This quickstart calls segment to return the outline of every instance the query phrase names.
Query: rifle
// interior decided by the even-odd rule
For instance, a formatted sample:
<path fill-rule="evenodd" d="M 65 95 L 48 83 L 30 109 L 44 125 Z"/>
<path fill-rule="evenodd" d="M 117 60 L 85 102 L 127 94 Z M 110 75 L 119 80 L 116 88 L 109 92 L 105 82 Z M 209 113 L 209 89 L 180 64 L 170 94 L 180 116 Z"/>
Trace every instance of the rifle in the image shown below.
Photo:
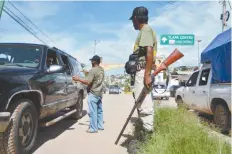
<path fill-rule="evenodd" d="M 167 58 L 167 59 L 163 61 L 158 69 L 153 72 L 151 78 L 152 76 L 152 80 L 154 80 L 154 78 L 157 74 L 163 70 L 164 70 L 170 65 L 178 60 L 184 56 L 178 49 L 175 49 Z M 150 91 L 145 87 L 144 87 L 141 92 L 132 109 L 123 127 L 115 143 L 117 145 L 123 133 L 131 118 L 136 108 L 140 107 L 142 104 L 145 98 Z"/>

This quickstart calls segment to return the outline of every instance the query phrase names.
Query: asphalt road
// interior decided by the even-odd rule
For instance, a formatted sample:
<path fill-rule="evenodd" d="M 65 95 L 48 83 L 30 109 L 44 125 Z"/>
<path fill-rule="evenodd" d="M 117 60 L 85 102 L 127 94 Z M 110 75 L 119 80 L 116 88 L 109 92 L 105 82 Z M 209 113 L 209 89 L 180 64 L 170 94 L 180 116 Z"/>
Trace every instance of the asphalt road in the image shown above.
<path fill-rule="evenodd" d="M 122 94 L 118 95 L 111 95 L 105 94 L 103 100 L 103 110 L 104 114 L 105 130 L 100 132 L 96 134 L 90 134 L 85 131 L 88 129 L 89 119 L 88 115 L 86 115 L 81 119 L 77 122 L 72 120 L 65 119 L 54 125 L 49 127 L 44 128 L 39 131 L 39 135 L 37 144 L 34 154 L 43 154 L 47 153 L 52 154 L 111 154 L 127 154 L 127 150 L 125 146 L 126 142 L 131 138 L 132 128 L 137 116 L 136 111 L 130 122 L 117 146 L 114 143 L 134 104 L 134 101 L 132 95 L 126 95 Z M 85 99 L 84 110 L 87 110 L 87 104 Z"/>

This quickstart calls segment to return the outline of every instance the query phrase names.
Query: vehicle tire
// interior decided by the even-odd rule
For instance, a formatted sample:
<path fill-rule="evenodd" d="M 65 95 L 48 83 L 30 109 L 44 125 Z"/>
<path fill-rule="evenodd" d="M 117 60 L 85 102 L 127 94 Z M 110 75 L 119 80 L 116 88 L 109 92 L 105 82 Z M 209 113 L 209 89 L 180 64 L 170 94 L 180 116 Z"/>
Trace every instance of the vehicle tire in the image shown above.
<path fill-rule="evenodd" d="M 222 133 L 226 133 L 230 130 L 231 122 L 231 114 L 227 106 L 223 104 L 217 104 L 215 108 L 214 115 L 214 119 L 215 125 L 219 128 Z"/>
<path fill-rule="evenodd" d="M 169 100 L 169 97 L 166 97 L 166 100 Z"/>
<path fill-rule="evenodd" d="M 79 94 L 78 99 L 76 105 L 72 108 L 78 110 L 73 114 L 71 116 L 72 119 L 78 120 L 82 118 L 83 114 L 83 95 L 81 94 Z"/>
<path fill-rule="evenodd" d="M 37 111 L 35 107 L 31 101 L 27 99 L 23 99 L 18 101 L 16 101 L 14 107 L 13 105 L 11 109 L 12 113 L 9 125 L 6 132 L 2 133 L 0 136 L 0 153 L 3 154 L 29 154 L 33 148 L 36 142 L 37 135 L 38 129 L 38 116 Z"/>
<path fill-rule="evenodd" d="M 179 108 L 183 106 L 184 104 L 183 100 L 181 99 L 183 98 L 177 98 L 176 101 L 178 109 Z"/>

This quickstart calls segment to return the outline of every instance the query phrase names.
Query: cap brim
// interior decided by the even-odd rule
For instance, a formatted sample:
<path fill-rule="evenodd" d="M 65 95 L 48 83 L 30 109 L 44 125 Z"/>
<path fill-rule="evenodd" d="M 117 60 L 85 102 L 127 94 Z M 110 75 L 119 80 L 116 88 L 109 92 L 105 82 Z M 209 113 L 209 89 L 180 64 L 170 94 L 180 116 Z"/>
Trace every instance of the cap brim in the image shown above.
<path fill-rule="evenodd" d="M 131 20 L 133 19 L 133 16 L 132 16 L 128 19 Z"/>

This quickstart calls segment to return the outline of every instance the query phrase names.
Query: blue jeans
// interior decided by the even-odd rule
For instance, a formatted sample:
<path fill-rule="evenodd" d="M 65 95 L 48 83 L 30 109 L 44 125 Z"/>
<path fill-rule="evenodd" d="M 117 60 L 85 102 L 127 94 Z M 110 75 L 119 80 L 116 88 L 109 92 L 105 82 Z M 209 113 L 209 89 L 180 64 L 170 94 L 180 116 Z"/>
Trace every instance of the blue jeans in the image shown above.
<path fill-rule="evenodd" d="M 89 115 L 90 121 L 90 125 L 89 129 L 91 132 L 95 132 L 99 130 L 99 129 L 102 130 L 104 129 L 103 124 L 103 116 L 102 101 L 102 97 L 97 96 L 90 93 L 89 92 L 88 99 Z"/>

